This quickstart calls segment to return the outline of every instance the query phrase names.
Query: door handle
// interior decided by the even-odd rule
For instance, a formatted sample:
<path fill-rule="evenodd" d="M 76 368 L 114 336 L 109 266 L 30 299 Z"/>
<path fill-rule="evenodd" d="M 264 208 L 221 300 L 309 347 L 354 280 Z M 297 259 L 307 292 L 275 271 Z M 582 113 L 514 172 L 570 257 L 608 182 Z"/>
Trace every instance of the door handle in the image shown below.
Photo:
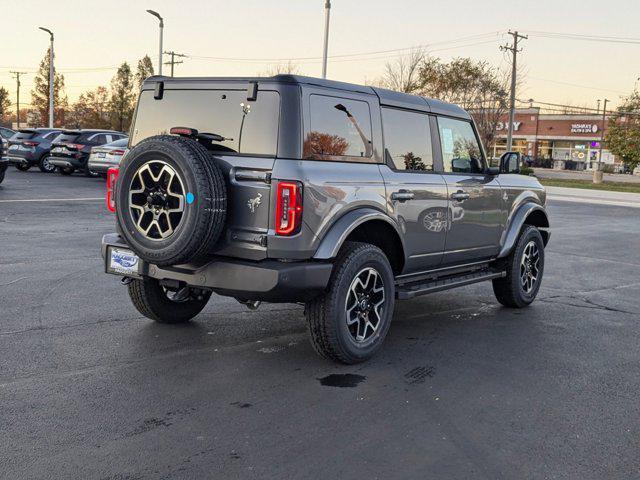
<path fill-rule="evenodd" d="M 392 200 L 396 200 L 400 202 L 402 202 L 413 199 L 414 197 L 414 193 L 408 190 L 400 190 L 391 194 L 391 198 Z"/>
<path fill-rule="evenodd" d="M 470 198 L 470 197 L 469 193 L 467 193 L 461 190 L 451 194 L 451 199 L 461 202 Z"/>

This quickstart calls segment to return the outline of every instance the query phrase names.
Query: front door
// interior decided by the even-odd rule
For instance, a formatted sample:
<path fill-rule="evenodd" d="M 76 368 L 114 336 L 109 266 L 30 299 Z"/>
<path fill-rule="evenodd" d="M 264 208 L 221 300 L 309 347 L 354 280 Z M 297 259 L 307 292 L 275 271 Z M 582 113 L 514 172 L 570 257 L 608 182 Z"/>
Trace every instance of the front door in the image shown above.
<path fill-rule="evenodd" d="M 380 167 L 384 179 L 389 214 L 396 220 L 404 238 L 406 259 L 405 274 L 429 269 L 441 264 L 447 231 L 448 219 L 447 187 L 442 175 L 434 171 L 434 166 L 429 118 L 426 113 L 383 107 L 382 114 L 386 164 Z"/>
<path fill-rule="evenodd" d="M 499 251 L 501 233 L 504 228 L 502 190 L 496 176 L 487 174 L 486 163 L 472 122 L 444 117 L 438 117 L 438 127 L 443 165 L 443 175 L 448 189 L 449 212 L 451 223 L 446 240 L 443 263 L 448 264 L 487 259 L 496 256 Z"/>

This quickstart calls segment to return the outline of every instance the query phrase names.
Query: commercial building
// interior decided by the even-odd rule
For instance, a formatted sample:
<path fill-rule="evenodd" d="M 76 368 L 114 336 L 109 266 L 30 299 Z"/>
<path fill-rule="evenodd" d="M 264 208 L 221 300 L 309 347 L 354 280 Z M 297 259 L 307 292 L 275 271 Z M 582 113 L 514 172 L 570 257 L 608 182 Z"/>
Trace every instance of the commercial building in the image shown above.
<path fill-rule="evenodd" d="M 539 108 L 525 108 L 516 110 L 513 133 L 513 150 L 539 161 L 546 160 L 556 168 L 591 169 L 598 162 L 618 166 L 622 165 L 606 147 L 606 143 L 602 145 L 602 159 L 600 159 L 600 150 L 602 137 L 603 121 L 602 115 L 586 114 L 557 114 L 541 113 Z M 508 114 L 497 124 L 497 135 L 494 144 L 487 147 L 489 156 L 498 157 L 506 151 L 508 124 Z M 605 132 L 610 118 L 606 117 L 604 124 Z"/>

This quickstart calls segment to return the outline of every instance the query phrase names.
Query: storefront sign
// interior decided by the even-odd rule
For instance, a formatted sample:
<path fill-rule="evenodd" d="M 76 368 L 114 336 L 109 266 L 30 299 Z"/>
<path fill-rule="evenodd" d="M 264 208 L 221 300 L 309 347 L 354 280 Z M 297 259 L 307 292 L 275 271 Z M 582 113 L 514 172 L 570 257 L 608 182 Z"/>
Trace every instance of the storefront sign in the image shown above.
<path fill-rule="evenodd" d="M 594 133 L 598 132 L 598 125 L 594 124 L 572 124 L 571 127 L 571 133 Z"/>
<path fill-rule="evenodd" d="M 504 130 L 508 130 L 508 122 L 498 122 L 496 125 L 496 130 L 499 131 Z M 522 124 L 522 122 L 513 122 L 513 130 L 517 132 Z"/>

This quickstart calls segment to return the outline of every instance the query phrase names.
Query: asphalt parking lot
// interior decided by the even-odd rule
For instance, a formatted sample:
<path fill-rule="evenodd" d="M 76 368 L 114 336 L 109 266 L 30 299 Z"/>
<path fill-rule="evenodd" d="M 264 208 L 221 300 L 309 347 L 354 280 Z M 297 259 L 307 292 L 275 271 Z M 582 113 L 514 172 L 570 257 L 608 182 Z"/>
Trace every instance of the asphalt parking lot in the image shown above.
<path fill-rule="evenodd" d="M 93 478 L 116 479 L 163 478 L 535 478 L 574 479 L 637 478 L 640 474 L 640 275 L 640 210 L 571 202 L 550 202 L 552 233 L 541 296 L 529 309 L 517 311 L 500 308 L 488 283 L 424 297 L 400 304 L 382 353 L 365 365 L 341 366 L 319 359 L 308 342 L 302 307 L 295 305 L 266 305 L 252 312 L 233 300 L 215 297 L 195 322 L 181 326 L 157 325 L 137 314 L 118 278 L 104 274 L 99 251 L 101 235 L 113 231 L 113 217 L 104 206 L 103 180 L 10 170 L 0 189 L 0 463 L 1 478 Z"/>

